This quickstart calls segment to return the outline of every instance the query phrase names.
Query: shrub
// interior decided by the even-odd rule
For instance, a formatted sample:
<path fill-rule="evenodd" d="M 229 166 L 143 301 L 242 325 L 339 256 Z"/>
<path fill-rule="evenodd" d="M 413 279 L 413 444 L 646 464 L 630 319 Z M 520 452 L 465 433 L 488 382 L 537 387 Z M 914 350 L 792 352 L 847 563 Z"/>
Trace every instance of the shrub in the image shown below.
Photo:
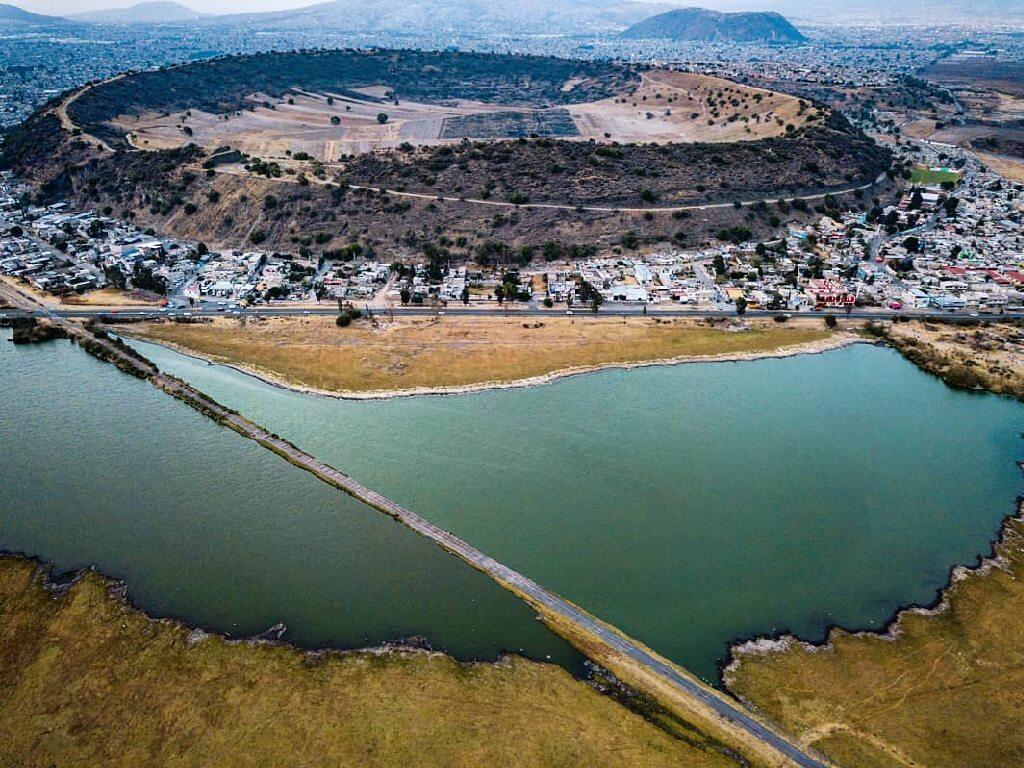
<path fill-rule="evenodd" d="M 266 237 L 266 233 L 261 229 L 255 229 L 250 232 L 249 237 L 250 242 L 254 244 L 259 244 L 265 241 Z"/>
<path fill-rule="evenodd" d="M 837 320 L 834 314 L 827 314 L 824 317 L 825 326 L 831 329 L 837 327 Z"/>

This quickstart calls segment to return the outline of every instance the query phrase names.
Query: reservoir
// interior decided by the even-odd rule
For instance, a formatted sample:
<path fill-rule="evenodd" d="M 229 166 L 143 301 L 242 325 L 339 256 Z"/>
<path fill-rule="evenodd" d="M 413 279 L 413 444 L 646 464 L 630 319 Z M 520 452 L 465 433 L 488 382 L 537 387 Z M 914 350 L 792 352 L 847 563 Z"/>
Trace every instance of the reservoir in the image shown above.
<path fill-rule="evenodd" d="M 512 594 L 410 530 L 192 410 L 188 406 L 94 358 L 64 340 L 35 346 L 13 346 L 7 330 L 0 333 L 0 549 L 30 554 L 52 562 L 57 572 L 91 566 L 128 582 L 128 599 L 154 616 L 170 616 L 236 637 L 253 636 L 282 621 L 289 628 L 283 638 L 302 647 L 354 648 L 420 635 L 461 659 L 493 658 L 506 649 L 580 670 L 583 658 L 535 619 L 533 611 Z"/>
<path fill-rule="evenodd" d="M 820 640 L 830 625 L 880 629 L 901 604 L 932 602 L 955 564 L 972 564 L 988 547 L 1023 487 L 1016 461 L 1023 457 L 1024 406 L 1008 398 L 953 390 L 885 348 L 860 345 L 827 353 L 738 363 L 710 363 L 603 372 L 569 378 L 543 387 L 381 401 L 345 401 L 294 393 L 148 343 L 135 344 L 158 365 L 399 502 L 710 680 L 732 640 L 790 630 L 805 639 Z M 123 404 L 154 419 L 173 408 L 172 423 L 185 424 L 181 407 L 133 382 L 116 384 Z M 322 631 L 315 619 L 338 605 L 338 593 L 326 582 L 320 595 L 308 590 L 307 639 Z M 189 422 L 174 432 L 189 451 L 204 451 L 211 430 Z M 255 569 L 274 567 L 265 550 L 247 554 L 244 541 L 232 541 L 232 558 Z M 234 446 L 266 474 L 272 459 L 256 461 L 260 448 Z M 292 547 L 303 541 L 302 518 L 291 521 Z M 258 514 L 269 505 L 248 500 L 245 514 Z M 163 588 L 179 590 L 173 573 L 163 573 Z M 288 602 L 264 608 L 267 618 L 279 616 Z M 345 502 L 331 497 L 328 505 L 334 516 Z M 230 499 L 237 489 L 225 488 L 219 498 Z M 206 456 L 215 463 L 222 447 Z M 82 397 L 70 386 L 65 396 Z"/>

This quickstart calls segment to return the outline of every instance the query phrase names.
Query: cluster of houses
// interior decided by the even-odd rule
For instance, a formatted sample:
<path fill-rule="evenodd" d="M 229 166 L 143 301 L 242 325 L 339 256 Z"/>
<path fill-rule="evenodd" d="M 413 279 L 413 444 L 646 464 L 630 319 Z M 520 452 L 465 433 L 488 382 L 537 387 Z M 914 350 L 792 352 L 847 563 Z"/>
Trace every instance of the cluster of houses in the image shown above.
<path fill-rule="evenodd" d="M 513 271 L 467 265 L 412 264 L 400 253 L 387 262 L 358 257 L 339 262 L 314 254 L 301 255 L 243 251 L 208 252 L 203 246 L 147 234 L 128 224 L 93 212 L 78 213 L 59 203 L 45 208 L 22 204 L 14 179 L 0 176 L 0 180 L 0 273 L 23 278 L 39 290 L 61 295 L 110 285 L 165 294 L 173 302 L 260 303 L 272 301 L 337 301 L 399 305 L 485 304 L 503 300 L 569 306 L 592 303 L 682 306 L 716 311 L 745 307 L 795 312 L 873 307 L 889 311 L 1000 310 L 1020 308 L 1024 301 L 1024 189 L 981 165 L 974 156 L 952 147 L 916 143 L 899 146 L 901 157 L 944 175 L 940 163 L 955 166 L 955 183 L 915 186 L 889 205 L 842 212 L 832 207 L 812 225 L 789 228 L 779 239 L 762 243 L 720 244 L 701 249 L 622 254 Z"/>

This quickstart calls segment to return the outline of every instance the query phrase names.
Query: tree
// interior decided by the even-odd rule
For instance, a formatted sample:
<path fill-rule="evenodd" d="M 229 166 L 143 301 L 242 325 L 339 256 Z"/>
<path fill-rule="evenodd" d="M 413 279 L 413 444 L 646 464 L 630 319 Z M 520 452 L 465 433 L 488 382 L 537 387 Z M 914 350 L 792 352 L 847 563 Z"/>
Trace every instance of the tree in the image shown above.
<path fill-rule="evenodd" d="M 408 288 L 402 287 L 399 292 L 401 304 L 405 306 L 409 304 L 411 296 L 411 294 Z"/>
<path fill-rule="evenodd" d="M 910 253 L 917 253 L 920 248 L 920 241 L 918 237 L 914 236 L 907 236 L 903 242 L 903 247 Z"/>
<path fill-rule="evenodd" d="M 742 295 L 736 299 L 735 303 L 736 311 L 737 315 L 742 316 L 745 314 L 747 308 L 748 302 Z"/>
<path fill-rule="evenodd" d="M 713 261 L 713 265 L 716 275 L 725 275 L 726 271 L 726 267 L 722 253 L 715 254 Z"/>
<path fill-rule="evenodd" d="M 470 292 L 468 286 L 464 286 L 460 296 L 462 301 L 464 305 L 468 305 L 470 298 Z"/>
<path fill-rule="evenodd" d="M 832 314 L 826 314 L 824 318 L 824 322 L 827 328 L 831 329 L 836 327 L 837 323 L 836 317 Z"/>
<path fill-rule="evenodd" d="M 259 229 L 255 229 L 250 232 L 249 236 L 249 240 L 255 245 L 262 243 L 266 238 L 266 234 L 263 230 Z"/>
<path fill-rule="evenodd" d="M 499 305 L 503 304 L 504 298 L 504 285 L 498 285 L 495 289 L 494 295 Z"/>
<path fill-rule="evenodd" d="M 387 123 L 389 119 L 388 113 L 381 112 L 377 114 L 377 118 L 378 123 L 382 125 Z"/>

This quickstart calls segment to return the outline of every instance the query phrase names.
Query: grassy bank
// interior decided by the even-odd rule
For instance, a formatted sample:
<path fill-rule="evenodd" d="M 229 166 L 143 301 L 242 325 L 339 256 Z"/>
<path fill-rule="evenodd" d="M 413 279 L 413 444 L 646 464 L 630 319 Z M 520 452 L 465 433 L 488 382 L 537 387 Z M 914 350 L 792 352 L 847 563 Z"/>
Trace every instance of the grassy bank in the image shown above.
<path fill-rule="evenodd" d="M 820 320 L 808 323 L 755 323 L 750 331 L 736 334 L 691 321 L 606 318 L 573 320 L 562 315 L 548 318 L 457 318 L 401 320 L 376 326 L 364 320 L 341 330 L 330 317 L 278 318 L 245 321 L 221 319 L 211 324 L 162 323 L 132 326 L 131 332 L 140 337 L 171 344 L 214 360 L 239 366 L 279 382 L 326 391 L 357 393 L 472 386 L 490 382 L 514 382 L 572 369 L 696 356 L 764 354 L 786 347 L 827 341 L 833 335 Z"/>
<path fill-rule="evenodd" d="M 975 324 L 971 325 L 943 324 L 924 321 L 887 324 L 885 333 L 890 343 L 908 359 L 923 369 L 938 376 L 951 385 L 968 389 L 981 389 L 1024 399 L 1024 326 L 1011 323 Z"/>
<path fill-rule="evenodd" d="M 108 593 L 109 584 L 92 573 L 59 598 L 44 590 L 32 562 L 10 557 L 0 559 L 0 763 L 9 765 L 114 766 L 160 765 L 377 766 L 436 765 L 455 766 L 646 765 L 729 766 L 732 760 L 672 737 L 556 667 L 513 658 L 499 664 L 461 664 L 443 655 L 414 652 L 304 654 L 286 647 L 227 642 L 213 635 L 197 641 L 181 624 L 151 620 Z"/>
<path fill-rule="evenodd" d="M 914 765 L 935 768 L 962 768 L 969 766 L 1017 768 L 1024 763 L 1024 729 L 1020 727 L 1024 666 L 1024 523 L 1018 518 L 1007 522 L 1002 542 L 997 547 L 998 560 L 976 572 L 961 572 L 944 596 L 944 608 L 937 612 L 904 612 L 886 637 L 833 631 L 824 649 L 787 641 L 774 650 L 746 649 L 726 675 L 731 689 L 805 742 L 833 757 L 840 765 L 884 768 Z"/>

